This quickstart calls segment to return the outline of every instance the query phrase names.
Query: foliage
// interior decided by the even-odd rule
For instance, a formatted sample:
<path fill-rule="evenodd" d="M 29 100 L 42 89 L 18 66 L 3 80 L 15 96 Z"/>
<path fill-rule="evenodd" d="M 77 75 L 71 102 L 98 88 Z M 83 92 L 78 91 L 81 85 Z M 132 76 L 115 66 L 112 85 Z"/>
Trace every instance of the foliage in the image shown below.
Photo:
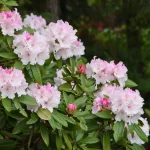
<path fill-rule="evenodd" d="M 0 111 L 0 149 L 15 149 L 26 150 L 24 149 L 49 150 L 61 149 L 68 150 L 95 150 L 102 149 L 106 150 L 117 149 L 125 149 L 129 150 L 144 149 L 142 145 L 132 144 L 127 137 L 128 131 L 133 137 L 136 133 L 143 142 L 149 142 L 147 137 L 141 128 L 143 125 L 139 119 L 138 124 L 129 124 L 122 121 L 115 121 L 115 114 L 108 109 L 105 109 L 95 114 L 91 113 L 92 108 L 95 97 L 95 93 L 102 88 L 103 84 L 96 84 L 95 78 L 87 78 L 85 72 L 81 72 L 77 69 L 82 64 L 86 64 L 87 60 L 83 57 L 76 59 L 74 56 L 64 61 L 62 58 L 58 59 L 55 58 L 53 53 L 50 53 L 50 57 L 45 61 L 44 65 L 35 64 L 31 65 L 29 62 L 26 66 L 14 52 L 13 41 L 15 37 L 0 33 L 0 65 L 4 68 L 9 68 L 13 67 L 22 71 L 28 84 L 35 82 L 40 86 L 45 85 L 49 82 L 53 85 L 55 85 L 55 79 L 58 68 L 62 70 L 62 79 L 66 82 L 57 87 L 61 94 L 61 100 L 59 106 L 52 111 L 46 108 L 39 107 L 37 111 L 30 111 L 27 106 L 37 106 L 37 102 L 34 97 L 28 95 L 16 96 L 12 100 L 9 98 L 1 98 Z M 15 1 L 6 1 L 2 0 L 2 10 L 7 10 L 9 6 L 16 6 Z M 132 80 L 126 80 L 126 87 L 133 87 L 137 86 Z M 112 31 L 106 30 L 96 36 L 102 36 L 110 32 L 115 38 L 116 34 Z M 35 30 L 28 28 L 23 28 L 23 30 L 27 31 L 32 35 Z M 68 106 L 71 102 L 77 107 L 70 106 L 75 109 L 69 112 Z M 109 83 L 111 85 L 112 84 L 120 85 L 116 80 Z M 88 5 L 93 5 L 96 1 L 88 1 Z M 105 42 L 109 42 L 106 38 Z M 21 34 L 17 32 L 14 34 Z"/>

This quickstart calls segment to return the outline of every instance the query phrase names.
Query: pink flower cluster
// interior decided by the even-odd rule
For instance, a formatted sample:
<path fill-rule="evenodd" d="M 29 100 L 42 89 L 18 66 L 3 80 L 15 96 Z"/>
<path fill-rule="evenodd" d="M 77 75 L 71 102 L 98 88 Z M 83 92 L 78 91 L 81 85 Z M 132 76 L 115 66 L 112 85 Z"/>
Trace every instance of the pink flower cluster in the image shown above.
<path fill-rule="evenodd" d="M 21 70 L 18 70 L 14 68 L 6 69 L 8 68 L 4 69 L 0 66 L 0 87 L 1 97 L 4 98 L 8 97 L 8 98 L 12 99 L 14 98 L 16 93 L 19 95 L 17 96 L 26 95 L 26 91 L 25 91 L 28 86 L 24 77 L 24 75 Z"/>
<path fill-rule="evenodd" d="M 45 19 L 40 16 L 34 15 L 32 12 L 31 15 L 26 15 L 26 19 L 25 17 L 23 24 L 25 27 L 29 27 L 36 30 L 40 30 L 41 28 L 46 26 L 46 22 Z"/>
<path fill-rule="evenodd" d="M 86 68 L 86 74 L 88 78 L 92 77 L 93 78 L 96 80 L 96 84 L 100 84 L 100 83 L 104 84 L 108 82 L 108 83 L 115 80 L 118 80 L 119 84 L 123 87 L 125 84 L 126 79 L 127 81 L 127 69 L 125 65 L 121 62 L 120 62 L 117 64 L 114 63 L 114 61 L 112 61 L 109 63 L 106 61 L 99 59 L 100 58 L 96 59 L 94 56 L 94 59 L 90 62 L 92 63 L 87 63 Z"/>
<path fill-rule="evenodd" d="M 38 105 L 36 106 L 28 106 L 28 108 L 26 109 L 36 112 L 41 105 L 42 108 L 46 108 L 51 112 L 53 112 L 53 108 L 57 108 L 60 102 L 60 95 L 61 95 L 59 91 L 58 92 L 57 87 L 51 86 L 51 84 L 49 83 L 46 85 L 42 86 L 36 83 L 32 83 L 29 87 L 27 91 L 27 94 L 32 97 L 37 101 Z"/>
<path fill-rule="evenodd" d="M 101 90 L 94 94 L 97 98 L 96 98 L 93 103 L 92 112 L 96 113 L 102 109 L 97 109 L 96 104 L 97 104 L 96 102 L 98 98 L 106 98 L 104 97 L 108 96 L 110 101 L 109 105 L 110 109 L 116 116 L 115 115 L 115 120 L 120 121 L 122 120 L 129 124 L 134 123 L 138 123 L 138 119 L 140 118 L 141 114 L 143 114 L 144 113 L 142 108 L 143 106 L 143 99 L 140 95 L 139 91 L 138 90 L 134 91 L 128 88 L 124 89 L 118 86 L 114 85 L 108 85 L 106 84 Z"/>
<path fill-rule="evenodd" d="M 93 103 L 92 112 L 93 114 L 97 114 L 96 113 L 105 109 L 111 109 L 109 107 L 111 103 L 110 99 L 102 98 L 97 97 L 94 101 Z"/>
<path fill-rule="evenodd" d="M 80 40 L 77 40 L 77 36 L 75 35 L 77 31 L 78 30 L 73 30 L 73 27 L 67 22 L 63 22 L 62 20 L 58 20 L 57 23 L 50 23 L 47 27 L 46 29 L 41 29 L 41 34 L 47 37 L 47 39 L 49 39 L 50 52 L 53 52 L 55 57 L 57 60 L 61 58 L 65 60 L 70 57 L 75 56 L 79 56 L 84 54 L 84 50 L 85 48 Z"/>
<path fill-rule="evenodd" d="M 4 11 L 0 13 L 0 26 L 2 30 L 2 34 L 4 35 L 8 35 L 13 36 L 14 34 L 14 30 L 18 30 L 17 31 L 21 29 L 22 29 L 22 20 L 18 12 L 17 13 L 17 9 L 13 10 L 15 11 Z"/>
<path fill-rule="evenodd" d="M 24 65 L 27 65 L 29 63 L 33 65 L 37 63 L 37 64 L 42 65 L 44 64 L 45 60 L 49 58 L 49 48 L 48 43 L 46 37 L 45 37 L 41 35 L 37 32 L 34 33 L 34 35 L 32 35 L 25 31 L 23 34 L 17 35 L 14 37 L 13 46 L 15 49 L 14 48 L 14 53 L 18 55 L 18 56 L 21 60 Z"/>

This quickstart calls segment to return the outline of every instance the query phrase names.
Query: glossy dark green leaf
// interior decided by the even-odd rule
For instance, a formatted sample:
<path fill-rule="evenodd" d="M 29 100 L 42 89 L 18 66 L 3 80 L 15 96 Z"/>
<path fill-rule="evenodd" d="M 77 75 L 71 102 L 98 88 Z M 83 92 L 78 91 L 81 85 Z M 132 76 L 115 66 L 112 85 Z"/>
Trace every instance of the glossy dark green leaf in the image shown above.
<path fill-rule="evenodd" d="M 63 133 L 63 137 L 66 144 L 69 149 L 70 150 L 72 150 L 72 145 L 70 140 L 68 136 L 64 131 Z"/>
<path fill-rule="evenodd" d="M 19 100 L 18 101 L 21 103 L 29 105 L 37 105 L 37 101 L 36 103 L 35 99 L 28 95 L 23 95 L 17 99 Z"/>
<path fill-rule="evenodd" d="M 103 133 L 103 150 L 111 150 L 110 143 L 110 136 L 108 132 L 107 131 Z"/>
<path fill-rule="evenodd" d="M 9 0 L 11 1 L 7 1 L 5 4 L 5 5 L 10 6 L 18 6 L 17 2 L 13 0 Z"/>
<path fill-rule="evenodd" d="M 21 70 L 23 70 L 25 66 L 23 65 L 21 61 L 16 61 L 14 65 L 15 68 Z"/>
<path fill-rule="evenodd" d="M 60 91 L 64 91 L 68 92 L 72 87 L 71 84 L 67 83 L 65 83 L 61 85 L 60 84 L 59 89 Z"/>
<path fill-rule="evenodd" d="M 34 112 L 33 114 L 32 112 L 31 117 L 27 122 L 27 124 L 33 124 L 37 122 L 38 118 L 38 117 Z"/>
<path fill-rule="evenodd" d="M 116 141 L 117 142 L 123 137 L 124 127 L 125 123 L 122 121 L 118 121 L 116 122 L 115 123 L 113 127 L 114 132 L 113 136 L 114 135 L 115 142 Z"/>
<path fill-rule="evenodd" d="M 62 137 L 57 135 L 56 136 L 56 145 L 58 150 L 61 150 L 62 146 L 63 142 L 62 144 Z"/>
<path fill-rule="evenodd" d="M 13 59 L 17 58 L 17 55 L 11 52 L 7 53 L 0 53 L 0 57 L 8 59 Z"/>
<path fill-rule="evenodd" d="M 102 111 L 95 114 L 95 115 L 101 118 L 106 119 L 110 119 L 114 117 L 115 116 L 111 113 L 112 112 L 108 110 L 104 110 Z"/>
<path fill-rule="evenodd" d="M 11 100 L 7 98 L 3 99 L 2 98 L 2 103 L 5 109 L 9 112 L 11 111 L 11 106 L 12 100 Z"/>
<path fill-rule="evenodd" d="M 27 124 L 26 126 L 27 119 L 23 119 L 25 120 L 20 121 L 15 127 L 12 132 L 12 134 L 17 134 L 23 132 L 28 126 Z"/>
<path fill-rule="evenodd" d="M 82 105 L 83 103 L 84 105 L 88 98 L 86 97 L 88 96 L 82 96 L 84 97 L 81 97 L 75 100 L 74 102 L 77 106 L 78 107 Z"/>
<path fill-rule="evenodd" d="M 46 126 L 46 124 L 41 124 L 40 127 L 40 132 L 43 140 L 48 147 L 49 144 L 49 134 L 48 130 Z"/>
<path fill-rule="evenodd" d="M 39 65 L 32 65 L 31 68 L 33 76 L 35 80 L 35 82 L 36 82 L 40 84 L 42 84 L 42 79 L 40 70 L 38 66 Z"/>
<path fill-rule="evenodd" d="M 134 87 L 138 86 L 136 83 L 129 79 L 125 82 L 125 87 L 131 88 Z"/>
<path fill-rule="evenodd" d="M 50 120 L 52 116 L 51 112 L 47 109 L 39 108 L 37 112 L 37 114 L 41 119 L 46 120 Z"/>
<path fill-rule="evenodd" d="M 86 144 L 93 144 L 99 142 L 99 139 L 95 137 L 88 137 L 86 138 L 85 138 L 79 141 L 79 143 Z"/>

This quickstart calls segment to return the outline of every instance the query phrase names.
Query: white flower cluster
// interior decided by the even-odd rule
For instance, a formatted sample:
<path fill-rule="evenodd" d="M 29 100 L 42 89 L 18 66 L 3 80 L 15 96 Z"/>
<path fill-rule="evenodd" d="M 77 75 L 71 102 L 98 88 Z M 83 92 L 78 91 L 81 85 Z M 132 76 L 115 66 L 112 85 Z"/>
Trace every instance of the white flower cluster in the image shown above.
<path fill-rule="evenodd" d="M 46 26 L 46 22 L 45 19 L 40 16 L 34 15 L 32 12 L 31 15 L 26 15 L 26 18 L 24 19 L 23 24 L 25 27 L 29 27 L 36 30 L 40 30 L 41 28 Z"/>
<path fill-rule="evenodd" d="M 41 105 L 42 108 L 46 108 L 51 112 L 53 112 L 53 108 L 57 108 L 60 102 L 60 95 L 61 95 L 59 91 L 56 89 L 58 88 L 50 85 L 52 84 L 48 83 L 47 85 L 41 86 L 36 83 L 31 83 L 33 84 L 29 85 L 27 92 L 28 95 L 32 97 L 37 101 L 38 105 L 36 106 L 28 106 L 27 109 L 32 111 L 36 112 Z"/>
<path fill-rule="evenodd" d="M 101 90 L 96 93 L 95 92 L 95 96 L 101 98 L 105 98 L 105 96 L 108 96 L 111 103 L 110 104 L 110 108 L 112 112 L 116 115 L 115 118 L 116 121 L 120 121 L 122 120 L 129 124 L 134 123 L 138 123 L 138 119 L 140 118 L 141 114 L 143 114 L 144 113 L 142 108 L 144 99 L 140 96 L 140 94 L 138 90 L 134 91 L 128 88 L 124 89 L 118 86 L 112 85 L 108 85 L 106 84 Z"/>
<path fill-rule="evenodd" d="M 115 115 L 115 119 L 116 121 L 120 121 L 123 120 L 127 126 L 133 123 L 138 124 L 139 119 L 140 120 L 143 122 L 143 126 L 140 127 L 147 136 L 149 135 L 149 127 L 147 122 L 146 119 L 141 118 L 141 115 L 144 113 L 142 108 L 144 103 L 143 104 L 144 101 L 140 94 L 138 90 L 134 91 L 128 88 L 124 89 L 121 87 L 115 85 L 111 85 L 105 84 L 101 90 L 96 93 L 95 94 L 96 98 L 93 103 L 92 112 L 94 114 L 103 109 L 110 109 Z M 129 131 L 128 133 L 128 139 L 132 142 L 130 143 L 144 144 L 144 142 L 140 139 L 136 133 L 135 132 L 133 137 Z M 108 107 L 103 107 L 106 106 Z M 103 105 L 102 103 L 103 101 Z"/>
<path fill-rule="evenodd" d="M 9 69 L 3 69 L 1 66 L 0 69 L 0 90 L 2 98 L 6 98 L 7 97 L 11 99 L 13 99 L 14 98 L 16 93 L 19 95 L 17 96 L 26 95 L 26 91 L 25 91 L 28 86 L 24 77 L 24 75 L 21 70 L 18 70 L 14 68 L 13 70 L 13 68 Z"/>
<path fill-rule="evenodd" d="M 125 84 L 126 79 L 127 81 L 127 69 L 122 62 L 120 62 L 117 64 L 114 63 L 114 61 L 112 61 L 109 63 L 106 61 L 99 59 L 100 58 L 96 59 L 94 56 L 94 59 L 90 62 L 92 63 L 87 63 L 86 68 L 86 74 L 88 78 L 92 77 L 93 78 L 96 80 L 96 84 L 100 84 L 100 83 L 104 84 L 108 82 L 108 83 L 115 80 L 118 80 L 119 83 L 122 88 Z"/>
<path fill-rule="evenodd" d="M 42 65 L 44 64 L 45 60 L 49 58 L 49 48 L 48 43 L 46 37 L 45 37 L 41 35 L 37 32 L 34 33 L 34 35 L 32 35 L 25 31 L 23 34 L 18 35 L 14 37 L 13 46 L 15 49 L 14 48 L 14 53 L 18 55 L 18 56 L 21 60 L 24 65 L 27 65 L 29 63 L 33 65 L 37 63 L 37 64 Z"/>
<path fill-rule="evenodd" d="M 57 60 L 61 58 L 61 56 L 63 60 L 65 60 L 70 57 L 75 56 L 77 56 L 84 55 L 84 51 L 85 47 L 84 47 L 82 42 L 79 40 L 77 40 L 77 36 L 75 35 L 77 31 L 78 30 L 73 30 L 73 27 L 67 22 L 63 22 L 62 20 L 58 20 L 57 23 L 50 23 L 45 29 L 41 29 L 41 34 L 47 37 L 48 41 L 49 39 L 50 52 L 53 52 L 55 57 Z"/>
<path fill-rule="evenodd" d="M 20 15 L 17 11 L 17 9 L 13 10 L 15 11 L 6 11 L 0 12 L 0 26 L 2 29 L 3 36 L 4 35 L 8 35 L 12 36 L 14 35 L 14 31 L 17 30 L 17 31 L 21 29 L 22 29 L 22 20 Z"/>

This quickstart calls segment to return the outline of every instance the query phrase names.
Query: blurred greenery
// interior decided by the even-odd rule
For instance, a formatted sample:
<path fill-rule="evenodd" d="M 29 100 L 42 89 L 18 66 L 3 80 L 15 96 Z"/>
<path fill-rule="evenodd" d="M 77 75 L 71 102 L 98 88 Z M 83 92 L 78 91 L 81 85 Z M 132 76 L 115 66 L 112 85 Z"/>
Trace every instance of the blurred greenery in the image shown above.
<path fill-rule="evenodd" d="M 78 34 L 79 38 L 83 41 L 86 48 L 86 56 L 89 60 L 95 56 L 108 60 L 115 60 L 115 62 L 123 61 L 126 66 L 127 65 L 129 78 L 135 81 L 138 85 L 138 89 L 145 100 L 145 108 L 150 110 L 150 1 L 148 0 L 81 0 L 60 0 L 60 4 L 61 14 L 60 18 L 69 22 L 72 26 L 78 30 Z M 24 15 L 32 12 L 38 15 L 42 15 L 49 22 L 51 19 L 51 13 L 47 11 L 46 7 L 46 0 L 17 0 L 20 6 L 19 11 Z"/>

